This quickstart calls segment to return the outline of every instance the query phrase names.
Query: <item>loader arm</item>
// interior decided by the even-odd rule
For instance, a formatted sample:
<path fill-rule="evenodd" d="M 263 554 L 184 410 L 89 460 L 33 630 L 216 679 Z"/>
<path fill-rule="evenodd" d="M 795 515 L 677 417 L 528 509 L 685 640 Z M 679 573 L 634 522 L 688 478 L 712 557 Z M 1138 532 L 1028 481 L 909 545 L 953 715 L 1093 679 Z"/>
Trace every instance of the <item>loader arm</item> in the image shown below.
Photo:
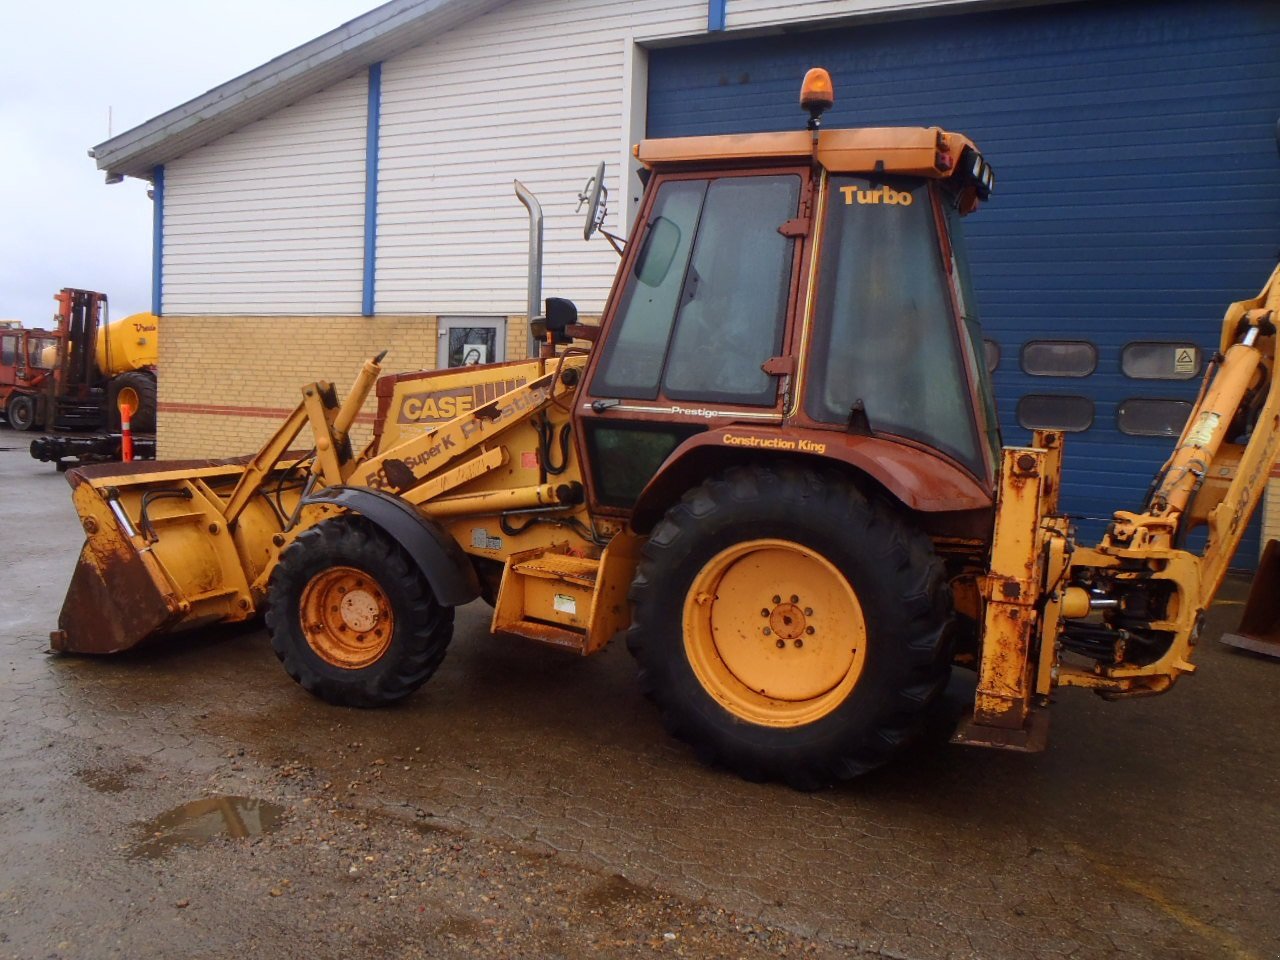
<path fill-rule="evenodd" d="M 1004 450 L 990 565 L 983 586 L 985 608 L 978 685 L 973 714 L 955 735 L 958 742 L 1020 750 L 1041 749 L 1045 734 L 1044 707 L 1057 686 L 1083 686 L 1109 699 L 1156 694 L 1169 689 L 1180 675 L 1195 671 L 1190 659 L 1206 611 L 1220 586 L 1280 452 L 1280 365 L 1276 364 L 1277 322 L 1280 318 L 1280 271 L 1277 267 L 1257 297 L 1231 305 L 1224 316 L 1220 345 L 1172 454 L 1157 475 L 1141 511 L 1117 511 L 1103 539 L 1095 548 L 1074 544 L 1069 519 L 1057 513 L 1057 493 L 1061 480 L 1062 434 L 1037 430 L 1031 447 Z M 1198 555 L 1184 548 L 1188 532 L 1207 525 L 1205 548 Z"/>
<path fill-rule="evenodd" d="M 394 495 L 424 516 L 444 518 L 543 508 L 573 507 L 582 501 L 581 484 L 560 482 L 465 492 L 457 489 L 508 463 L 510 457 L 502 433 L 543 411 L 573 390 L 586 357 L 570 356 L 539 365 L 537 376 L 479 407 L 376 454 L 353 454 L 347 434 L 380 372 L 381 355 L 366 362 L 341 403 L 331 384 L 320 380 L 303 386 L 301 401 L 255 455 L 237 460 L 143 466 L 111 465 L 68 473 L 87 538 L 52 643 L 61 652 L 117 653 L 155 636 L 211 623 L 244 620 L 257 614 L 279 556 L 306 527 L 344 509 L 333 498 L 313 496 L 320 490 L 347 487 Z M 309 426 L 311 451 L 300 459 L 289 455 Z"/>

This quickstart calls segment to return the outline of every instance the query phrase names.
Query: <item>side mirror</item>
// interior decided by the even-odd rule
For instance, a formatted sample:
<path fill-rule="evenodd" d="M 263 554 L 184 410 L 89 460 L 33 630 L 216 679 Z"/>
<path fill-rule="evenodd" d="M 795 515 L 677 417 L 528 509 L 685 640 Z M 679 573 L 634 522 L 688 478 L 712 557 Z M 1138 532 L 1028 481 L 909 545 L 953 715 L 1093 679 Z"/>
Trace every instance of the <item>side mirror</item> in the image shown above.
<path fill-rule="evenodd" d="M 552 342 L 558 344 L 566 344 L 571 343 L 573 338 L 566 332 L 566 328 L 572 325 L 576 325 L 578 320 L 578 312 L 575 304 L 568 299 L 551 297 L 545 300 L 545 329 L 552 334 Z"/>
<path fill-rule="evenodd" d="M 588 181 L 579 195 L 578 211 L 586 204 L 587 210 L 583 233 L 584 240 L 589 240 L 602 226 L 607 213 L 607 199 L 608 191 L 604 184 L 605 162 L 601 161 L 598 165 L 595 174 Z"/>

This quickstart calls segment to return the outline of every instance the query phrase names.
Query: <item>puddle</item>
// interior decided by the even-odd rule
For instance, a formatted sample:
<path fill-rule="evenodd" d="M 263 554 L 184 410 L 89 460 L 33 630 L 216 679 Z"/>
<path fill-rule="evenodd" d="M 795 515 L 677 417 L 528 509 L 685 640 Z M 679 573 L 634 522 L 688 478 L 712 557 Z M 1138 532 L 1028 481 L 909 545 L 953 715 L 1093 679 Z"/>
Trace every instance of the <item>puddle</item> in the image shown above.
<path fill-rule="evenodd" d="M 175 848 L 186 846 L 201 846 L 215 839 L 228 838 L 240 839 L 260 836 L 276 831 L 282 823 L 284 808 L 279 805 L 244 796 L 217 796 L 187 803 L 163 814 L 144 825 L 149 838 L 137 844 L 131 854 L 133 858 L 154 859 L 163 857 Z"/>

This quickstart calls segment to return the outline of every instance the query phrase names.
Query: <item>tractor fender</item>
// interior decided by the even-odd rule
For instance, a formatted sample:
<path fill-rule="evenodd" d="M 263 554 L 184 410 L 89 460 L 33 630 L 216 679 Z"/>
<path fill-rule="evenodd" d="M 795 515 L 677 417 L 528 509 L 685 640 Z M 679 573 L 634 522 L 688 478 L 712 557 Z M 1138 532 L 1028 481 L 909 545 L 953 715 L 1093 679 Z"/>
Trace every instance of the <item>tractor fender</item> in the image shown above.
<path fill-rule="evenodd" d="M 358 487 L 334 486 L 317 492 L 305 499 L 304 504 L 322 504 L 339 506 L 364 517 L 394 539 L 408 554 L 424 575 L 439 603 L 450 607 L 468 603 L 480 595 L 479 582 L 472 564 L 453 538 L 403 500 L 383 492 Z"/>
<path fill-rule="evenodd" d="M 638 497 L 630 523 L 639 533 L 649 530 L 672 504 L 687 490 L 734 464 L 799 458 L 813 465 L 843 465 L 865 474 L 910 510 L 931 513 L 949 513 L 991 509 L 995 493 L 953 462 L 920 446 L 888 438 L 788 427 L 731 426 L 696 434 L 674 449 Z"/>

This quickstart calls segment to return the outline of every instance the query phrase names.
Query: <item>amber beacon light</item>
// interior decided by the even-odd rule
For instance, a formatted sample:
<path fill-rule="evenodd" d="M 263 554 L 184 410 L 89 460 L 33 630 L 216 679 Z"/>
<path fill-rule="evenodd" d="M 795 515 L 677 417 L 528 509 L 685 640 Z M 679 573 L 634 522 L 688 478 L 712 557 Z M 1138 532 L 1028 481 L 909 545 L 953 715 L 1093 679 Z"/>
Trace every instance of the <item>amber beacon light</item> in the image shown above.
<path fill-rule="evenodd" d="M 800 98 L 800 106 L 809 113 L 810 117 L 808 125 L 809 129 L 816 130 L 820 124 L 822 114 L 833 106 L 834 100 L 833 84 L 829 72 L 820 66 L 808 70 L 803 80 Z"/>

